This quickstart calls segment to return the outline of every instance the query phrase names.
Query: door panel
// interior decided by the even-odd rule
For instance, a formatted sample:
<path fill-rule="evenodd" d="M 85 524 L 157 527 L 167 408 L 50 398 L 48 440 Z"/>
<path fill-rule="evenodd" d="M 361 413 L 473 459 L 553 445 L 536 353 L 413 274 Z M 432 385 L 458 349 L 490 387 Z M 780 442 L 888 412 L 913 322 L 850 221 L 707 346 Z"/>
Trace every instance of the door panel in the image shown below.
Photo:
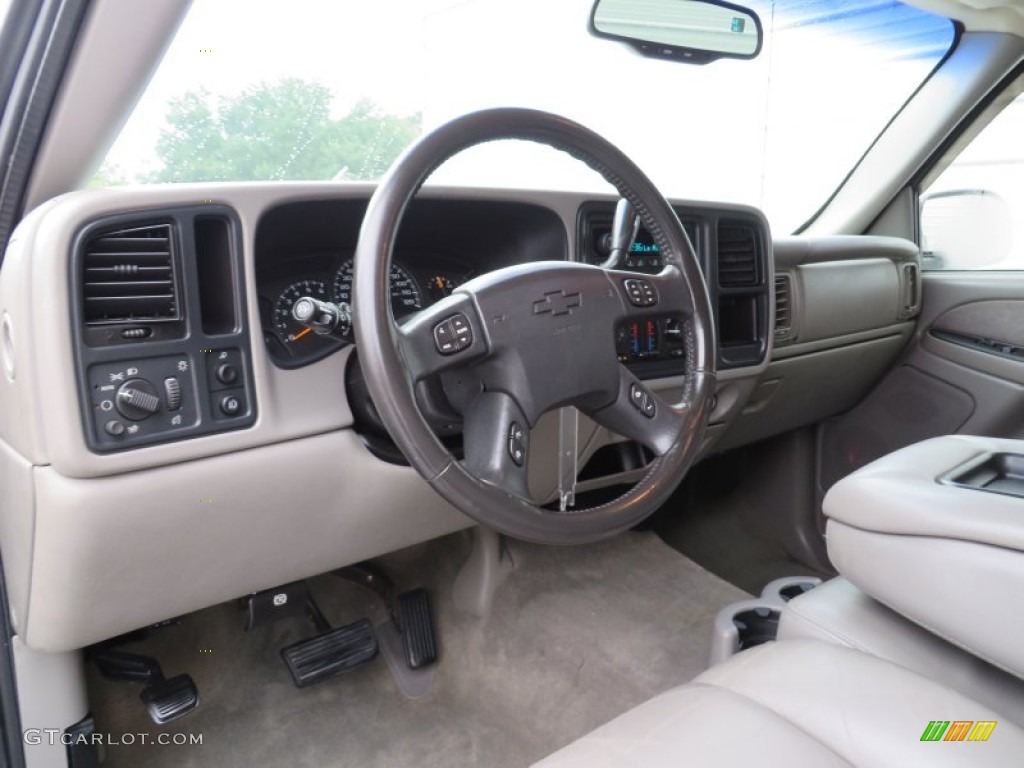
<path fill-rule="evenodd" d="M 889 372 L 867 398 L 854 409 L 822 425 L 819 437 L 818 493 L 822 494 L 838 479 L 878 457 L 919 440 L 950 433 L 975 434 L 1006 437 L 1024 437 L 1024 272 L 925 272 L 923 279 L 923 304 L 917 330 L 898 364 Z"/>

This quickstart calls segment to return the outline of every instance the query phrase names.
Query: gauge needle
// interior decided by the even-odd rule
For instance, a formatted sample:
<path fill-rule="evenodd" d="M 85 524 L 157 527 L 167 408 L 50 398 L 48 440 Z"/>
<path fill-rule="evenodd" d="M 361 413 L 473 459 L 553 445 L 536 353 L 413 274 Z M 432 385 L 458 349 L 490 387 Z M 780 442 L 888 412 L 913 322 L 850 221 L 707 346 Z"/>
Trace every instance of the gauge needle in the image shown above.
<path fill-rule="evenodd" d="M 293 342 L 301 339 L 312 332 L 312 329 L 307 327 L 303 330 L 297 334 L 293 335 L 292 340 Z"/>

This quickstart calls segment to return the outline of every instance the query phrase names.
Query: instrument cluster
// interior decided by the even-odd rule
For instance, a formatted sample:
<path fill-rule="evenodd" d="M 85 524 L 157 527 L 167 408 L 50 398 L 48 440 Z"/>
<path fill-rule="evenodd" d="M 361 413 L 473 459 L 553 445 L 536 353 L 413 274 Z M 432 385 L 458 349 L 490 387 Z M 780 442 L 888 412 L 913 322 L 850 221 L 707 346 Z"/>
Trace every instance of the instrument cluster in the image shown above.
<path fill-rule="evenodd" d="M 258 276 L 260 317 L 265 345 L 274 363 L 285 368 L 304 366 L 323 358 L 344 346 L 343 342 L 316 334 L 292 318 L 292 307 L 298 299 L 307 296 L 329 302 L 353 304 L 354 264 L 351 253 L 326 252 L 303 254 L 276 261 L 272 268 Z M 390 274 L 390 291 L 392 312 L 398 321 L 443 298 L 474 275 L 472 270 L 451 259 L 435 256 L 401 255 L 392 262 Z"/>

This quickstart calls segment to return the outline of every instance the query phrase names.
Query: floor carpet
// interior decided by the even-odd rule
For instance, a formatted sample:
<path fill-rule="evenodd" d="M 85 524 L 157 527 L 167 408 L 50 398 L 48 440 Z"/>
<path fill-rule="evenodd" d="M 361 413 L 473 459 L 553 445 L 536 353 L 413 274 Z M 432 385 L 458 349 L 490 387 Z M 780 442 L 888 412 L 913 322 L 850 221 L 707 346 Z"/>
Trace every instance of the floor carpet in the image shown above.
<path fill-rule="evenodd" d="M 307 689 L 295 689 L 279 656 L 279 648 L 313 633 L 308 622 L 293 618 L 245 634 L 239 605 L 221 605 L 197 613 L 123 649 L 157 656 L 167 676 L 188 672 L 198 684 L 202 703 L 196 711 L 164 727 L 153 726 L 141 705 L 138 685 L 106 681 L 90 668 L 90 698 L 97 729 L 115 742 L 127 733 L 135 743 L 106 746 L 104 764 L 116 768 L 274 766 L 305 768 L 353 766 L 445 766 L 526 766 L 650 696 L 691 679 L 705 667 L 713 616 L 720 607 L 747 595 L 679 554 L 650 532 L 634 532 L 592 546 L 560 548 L 510 543 L 514 569 L 497 593 L 493 613 L 483 620 L 457 612 L 451 597 L 453 579 L 470 551 L 467 532 L 388 556 L 380 562 L 402 588 L 429 587 L 435 605 L 442 653 L 429 694 L 416 700 L 405 698 L 383 659 Z M 369 592 L 329 574 L 309 582 L 328 619 L 337 626 L 368 615 L 376 624 L 386 619 L 385 607 Z M 201 745 L 154 744 L 161 733 L 168 742 L 177 734 L 202 737 Z"/>

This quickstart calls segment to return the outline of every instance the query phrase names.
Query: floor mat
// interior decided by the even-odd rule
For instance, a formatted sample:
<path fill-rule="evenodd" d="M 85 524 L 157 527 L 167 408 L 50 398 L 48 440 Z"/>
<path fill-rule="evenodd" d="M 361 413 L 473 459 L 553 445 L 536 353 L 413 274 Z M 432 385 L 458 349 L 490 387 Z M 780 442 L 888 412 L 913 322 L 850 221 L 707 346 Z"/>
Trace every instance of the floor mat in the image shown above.
<path fill-rule="evenodd" d="M 200 612 L 123 649 L 157 656 L 166 674 L 191 673 L 200 691 L 201 707 L 178 721 L 162 727 L 151 725 L 139 700 L 139 686 L 103 680 L 90 668 L 90 697 L 98 731 L 108 735 L 105 765 L 120 767 L 278 766 L 317 768 L 332 766 L 489 766 L 526 766 L 652 695 L 694 678 L 706 665 L 713 615 L 723 604 L 748 596 L 673 550 L 652 533 L 631 533 L 591 546 L 560 548 L 511 543 L 515 569 L 499 590 L 492 615 L 483 620 L 457 613 L 451 601 L 451 585 L 470 548 L 465 532 L 387 557 L 381 562 L 403 587 L 428 586 L 435 602 L 442 655 L 430 694 L 416 701 L 404 698 L 383 659 L 308 689 L 295 689 L 278 654 L 281 647 L 313 633 L 307 621 L 289 620 L 247 634 L 241 629 L 243 616 L 237 605 L 221 605 Z M 368 592 L 328 574 L 310 582 L 319 604 L 335 626 L 369 615 L 376 624 L 387 617 L 382 605 Z M 202 744 L 180 744 L 200 736 Z"/>

